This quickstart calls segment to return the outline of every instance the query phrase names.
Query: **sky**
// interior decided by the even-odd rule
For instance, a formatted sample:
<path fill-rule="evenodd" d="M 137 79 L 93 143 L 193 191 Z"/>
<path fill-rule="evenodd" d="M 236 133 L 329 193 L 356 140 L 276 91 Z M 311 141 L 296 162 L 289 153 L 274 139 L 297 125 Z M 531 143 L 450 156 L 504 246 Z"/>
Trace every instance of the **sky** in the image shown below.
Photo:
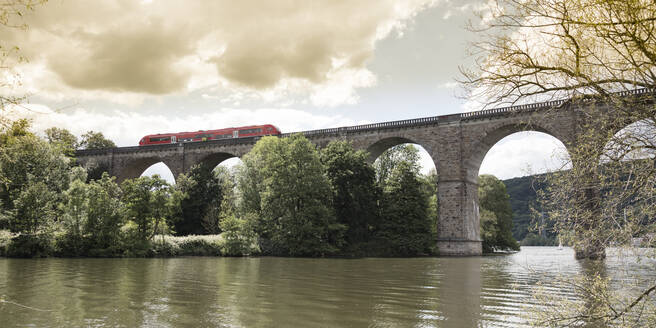
<path fill-rule="evenodd" d="M 10 115 L 31 117 L 38 132 L 52 126 L 68 129 L 78 136 L 90 130 L 101 132 L 120 146 L 134 146 L 146 134 L 199 130 L 267 123 L 276 125 L 284 132 L 298 131 L 449 114 L 479 109 L 468 100 L 456 82 L 460 67 L 468 67 L 473 61 L 467 50 L 475 35 L 464 28 L 470 19 L 474 25 L 481 20 L 473 13 L 479 12 L 484 19 L 491 2 L 475 0 L 339 0 L 323 1 L 291 0 L 192 1 L 103 1 L 50 0 L 15 22 L 28 25 L 28 29 L 0 28 L 0 40 L 5 45 L 17 45 L 26 61 L 13 64 L 15 70 L 1 72 L 0 79 L 14 86 L 3 90 L 17 96 L 27 95 L 25 103 L 12 109 Z M 504 179 L 558 168 L 564 149 L 562 143 L 544 133 L 524 132 L 506 137 L 488 152 L 480 171 Z M 425 153 L 422 160 L 425 172 L 434 166 Z"/>

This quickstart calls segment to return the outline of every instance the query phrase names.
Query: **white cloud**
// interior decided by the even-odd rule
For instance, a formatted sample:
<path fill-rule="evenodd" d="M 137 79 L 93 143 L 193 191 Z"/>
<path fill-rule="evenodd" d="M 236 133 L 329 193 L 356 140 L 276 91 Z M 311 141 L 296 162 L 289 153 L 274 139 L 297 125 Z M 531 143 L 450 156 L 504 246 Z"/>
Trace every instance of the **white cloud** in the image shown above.
<path fill-rule="evenodd" d="M 511 135 L 501 140 L 488 151 L 479 170 L 479 174 L 491 174 L 500 179 L 506 179 L 562 169 L 564 161 L 568 156 L 564 145 L 555 138 L 547 134 L 538 132 L 519 132 Z"/>
<path fill-rule="evenodd" d="M 102 132 L 108 138 L 116 142 L 118 146 L 135 146 L 144 135 L 159 133 L 216 129 L 226 127 L 268 123 L 276 125 L 284 132 L 290 132 L 369 123 L 356 121 L 339 115 L 320 115 L 293 109 L 279 108 L 241 109 L 223 108 L 212 113 L 192 115 L 182 112 L 177 115 L 150 115 L 141 113 L 116 111 L 112 112 L 94 113 L 83 108 L 78 108 L 61 112 L 54 111 L 47 106 L 38 104 L 25 104 L 8 109 L 9 117 L 24 117 L 32 120 L 35 131 L 41 131 L 54 126 L 67 129 L 78 136 L 90 130 Z"/>

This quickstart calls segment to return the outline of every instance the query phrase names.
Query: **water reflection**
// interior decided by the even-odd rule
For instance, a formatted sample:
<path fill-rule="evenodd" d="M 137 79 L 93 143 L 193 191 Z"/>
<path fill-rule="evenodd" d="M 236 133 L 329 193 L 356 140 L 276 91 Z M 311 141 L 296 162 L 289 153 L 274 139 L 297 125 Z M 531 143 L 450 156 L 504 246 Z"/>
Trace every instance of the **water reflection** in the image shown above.
<path fill-rule="evenodd" d="M 586 270 L 586 264 L 575 261 L 571 250 L 558 251 L 554 248 L 526 248 L 515 255 L 467 258 L 357 259 L 233 258 L 117 259 L 0 259 L 0 297 L 24 306 L 0 302 L 0 316 L 3 327 L 24 326 L 72 326 L 177 327 L 181 326 L 234 327 L 342 327 L 346 326 L 369 327 L 521 327 L 520 315 L 536 281 L 542 279 L 551 294 L 573 297 L 572 291 L 558 283 L 556 276 L 569 275 Z M 607 274 L 613 273 L 620 265 L 611 256 L 604 267 Z M 654 280 L 653 264 L 634 264 Z"/>

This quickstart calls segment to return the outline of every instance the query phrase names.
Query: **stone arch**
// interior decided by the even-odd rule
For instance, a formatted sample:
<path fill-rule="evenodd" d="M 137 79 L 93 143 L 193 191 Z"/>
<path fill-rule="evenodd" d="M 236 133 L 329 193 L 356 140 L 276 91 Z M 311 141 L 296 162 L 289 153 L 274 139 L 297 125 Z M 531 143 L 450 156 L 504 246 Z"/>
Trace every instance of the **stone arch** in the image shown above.
<path fill-rule="evenodd" d="M 169 167 L 163 162 L 158 162 L 148 167 L 140 176 L 151 176 L 155 174 L 159 175 L 159 177 L 163 179 L 172 184 L 175 184 L 176 180 L 176 177 L 170 167 Z"/>
<path fill-rule="evenodd" d="M 414 140 L 404 137 L 385 137 L 387 138 L 380 139 L 368 146 L 366 150 L 369 154 L 368 161 L 369 163 L 373 163 L 382 153 L 391 148 L 395 146 L 408 143 L 412 144 L 416 144 L 420 146 L 425 150 L 426 150 L 433 160 L 435 166 L 437 169 L 437 162 L 432 154 L 431 150 L 428 146 Z"/>
<path fill-rule="evenodd" d="M 127 179 L 137 178 L 147 169 L 153 165 L 161 162 L 170 170 L 173 175 L 174 180 L 180 172 L 176 172 L 175 167 L 173 166 L 165 160 L 156 156 L 152 157 L 148 157 L 138 158 L 130 161 L 124 164 L 122 169 L 118 172 L 117 177 L 117 181 L 121 182 Z"/>
<path fill-rule="evenodd" d="M 650 118 L 641 118 L 643 119 L 628 120 L 617 125 L 613 128 L 612 133 L 609 133 L 603 144 L 603 150 L 602 161 L 604 156 L 610 151 L 617 151 L 617 148 L 624 148 L 617 145 L 613 145 L 614 138 L 623 134 L 631 139 L 634 144 L 640 144 L 647 145 L 649 148 L 656 143 L 656 131 L 653 130 L 656 128 L 656 121 Z M 624 153 L 630 156 L 631 155 L 631 151 Z M 654 156 L 653 152 L 650 156 Z"/>
<path fill-rule="evenodd" d="M 475 142 L 471 148 L 470 152 L 465 160 L 467 175 L 468 180 L 476 183 L 478 180 L 478 175 L 481 164 L 491 148 L 504 138 L 518 132 L 527 132 L 531 131 L 544 133 L 554 138 L 559 141 L 565 146 L 568 156 L 570 155 L 571 139 L 569 136 L 561 135 L 547 128 L 534 124 L 530 125 L 513 123 L 499 126 L 484 134 L 481 139 Z"/>
<path fill-rule="evenodd" d="M 207 167 L 212 170 L 218 165 L 228 159 L 236 157 L 241 157 L 231 153 L 225 152 L 220 152 L 216 153 L 212 153 L 205 156 L 199 159 L 194 165 L 202 165 Z"/>

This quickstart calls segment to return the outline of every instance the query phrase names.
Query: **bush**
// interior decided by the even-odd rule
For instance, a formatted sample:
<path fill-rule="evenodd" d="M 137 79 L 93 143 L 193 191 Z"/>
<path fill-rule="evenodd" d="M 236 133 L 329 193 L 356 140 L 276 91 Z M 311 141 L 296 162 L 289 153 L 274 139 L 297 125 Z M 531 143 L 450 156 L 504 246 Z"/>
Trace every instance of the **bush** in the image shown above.
<path fill-rule="evenodd" d="M 0 230 L 0 256 L 7 256 L 7 253 L 13 237 L 14 237 L 14 233 L 13 235 L 9 230 Z"/>
<path fill-rule="evenodd" d="M 151 243 L 151 254 L 154 256 L 221 256 L 223 253 L 223 242 L 220 235 L 193 235 L 176 237 L 178 236 L 167 236 L 157 235 Z"/>
<path fill-rule="evenodd" d="M 51 236 L 43 234 L 20 234 L 12 239 L 6 252 L 6 256 L 13 257 L 27 258 L 38 257 L 46 257 L 54 253 L 54 249 Z"/>

